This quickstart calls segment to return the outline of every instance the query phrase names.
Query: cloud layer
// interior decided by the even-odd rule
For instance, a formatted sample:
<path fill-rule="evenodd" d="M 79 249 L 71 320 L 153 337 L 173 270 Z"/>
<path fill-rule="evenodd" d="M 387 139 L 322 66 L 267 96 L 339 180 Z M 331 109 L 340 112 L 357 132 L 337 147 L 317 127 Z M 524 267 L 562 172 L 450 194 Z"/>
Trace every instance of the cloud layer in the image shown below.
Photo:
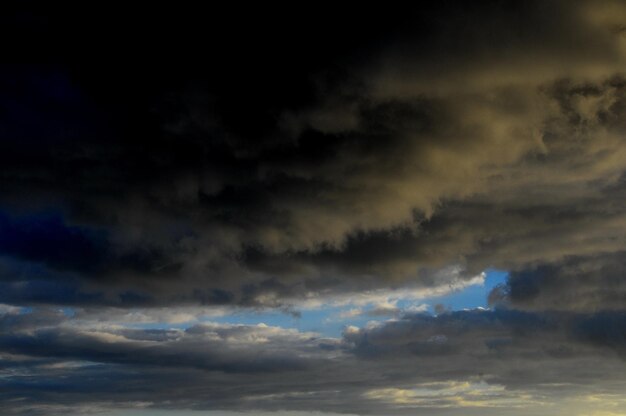
<path fill-rule="evenodd" d="M 75 15 L 52 9 L 10 11 L 1 26 L 23 35 L 24 47 L 7 49 L 7 61 L 20 62 L 25 49 L 41 63 L 0 67 L 0 361 L 1 407 L 11 414 L 63 413 L 73 406 L 259 410 L 312 410 L 366 414 L 476 414 L 558 414 L 563 408 L 613 413 L 623 410 L 626 292 L 624 261 L 626 226 L 626 8 L 620 1 L 443 2 L 425 7 L 291 10 L 216 8 L 209 13 L 177 10 L 74 10 Z M 215 318 L 244 311 L 281 311 L 297 320 L 301 311 L 337 308 L 336 319 L 372 318 L 375 323 L 346 327 L 341 337 L 277 326 L 217 322 Z M 485 270 L 508 271 L 508 280 L 487 295 L 492 309 L 453 311 L 438 306 L 432 316 L 423 300 L 484 283 Z"/>
<path fill-rule="evenodd" d="M 107 322 L 71 317 L 49 310 L 27 313 L 8 309 L 1 317 L 3 327 L 11 332 L 0 340 L 2 352 L 2 399 L 9 414 L 52 414 L 48 406 L 96 404 L 94 409 L 129 408 L 140 402 L 147 408 L 259 410 L 289 409 L 352 412 L 360 414 L 413 414 L 420 411 L 452 414 L 460 408 L 478 409 L 483 414 L 500 414 L 505 409 L 524 409 L 525 414 L 557 414 L 574 403 L 600 393 L 606 395 L 604 409 L 624 405 L 619 397 L 624 386 L 624 327 L 626 316 L 623 312 L 588 315 L 565 313 L 540 314 L 507 310 L 478 310 L 445 313 L 436 317 L 423 313 L 405 313 L 398 319 L 363 328 L 347 327 L 340 339 L 264 325 L 199 324 L 183 329 L 138 329 Z"/>

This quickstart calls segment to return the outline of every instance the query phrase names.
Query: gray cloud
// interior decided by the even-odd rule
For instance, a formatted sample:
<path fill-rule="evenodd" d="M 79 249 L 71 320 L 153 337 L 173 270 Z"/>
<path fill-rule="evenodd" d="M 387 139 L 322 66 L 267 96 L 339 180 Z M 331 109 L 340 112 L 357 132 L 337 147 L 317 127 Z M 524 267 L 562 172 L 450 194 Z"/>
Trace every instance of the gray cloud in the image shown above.
<path fill-rule="evenodd" d="M 549 310 L 582 311 L 592 312 L 596 311 L 615 310 L 620 311 L 624 309 L 625 294 L 623 278 L 624 274 L 624 252 L 611 253 L 593 256 L 569 257 L 561 261 L 549 263 L 543 263 L 513 272 L 504 286 L 496 288 L 491 296 L 494 303 L 503 302 L 510 304 L 516 308 L 530 310 Z"/>
<path fill-rule="evenodd" d="M 365 328 L 347 327 L 341 340 L 274 327 L 215 324 L 195 325 L 186 330 L 133 329 L 58 316 L 51 321 L 49 312 L 39 311 L 28 314 L 9 313 L 2 316 L 4 327 L 12 331 L 0 337 L 0 354 L 2 358 L 2 395 L 7 411 L 18 412 L 34 405 L 91 405 L 95 408 L 107 408 L 106 402 L 121 406 L 144 402 L 155 408 L 237 409 L 242 410 L 311 409 L 366 414 L 411 414 L 466 407 L 451 397 L 464 397 L 487 414 L 497 414 L 505 407 L 524 406 L 530 414 L 545 414 L 545 403 L 565 403 L 579 396 L 594 396 L 594 390 L 609 394 L 623 388 L 622 376 L 625 355 L 624 313 L 586 314 L 530 313 L 510 310 L 447 312 L 436 317 L 423 314 L 407 314 L 396 320 Z"/>

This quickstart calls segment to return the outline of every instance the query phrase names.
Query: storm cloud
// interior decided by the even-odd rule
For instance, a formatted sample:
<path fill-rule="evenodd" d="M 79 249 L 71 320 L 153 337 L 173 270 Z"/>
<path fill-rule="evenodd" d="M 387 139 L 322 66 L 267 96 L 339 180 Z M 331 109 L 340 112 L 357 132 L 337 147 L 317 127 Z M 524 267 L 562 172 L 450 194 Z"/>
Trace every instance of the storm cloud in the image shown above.
<path fill-rule="evenodd" d="M 16 415 L 116 408 L 337 411 L 360 414 L 469 413 L 556 414 L 565 407 L 589 412 L 616 412 L 626 405 L 619 397 L 624 381 L 626 290 L 624 255 L 626 248 L 626 7 L 619 1 L 556 1 L 466 2 L 448 1 L 416 7 L 250 7 L 217 6 L 207 11 L 162 8 L 115 10 L 16 9 L 2 17 L 3 29 L 24 44 L 8 47 L 0 72 L 0 352 L 1 408 Z M 442 305 L 437 298 L 485 286 L 482 309 Z M 248 314 L 281 314 L 280 323 L 247 322 Z M 486 288 L 492 271 L 507 273 L 504 281 Z M 341 335 L 322 330 L 330 322 L 346 323 Z M 314 326 L 306 315 L 327 310 Z"/>

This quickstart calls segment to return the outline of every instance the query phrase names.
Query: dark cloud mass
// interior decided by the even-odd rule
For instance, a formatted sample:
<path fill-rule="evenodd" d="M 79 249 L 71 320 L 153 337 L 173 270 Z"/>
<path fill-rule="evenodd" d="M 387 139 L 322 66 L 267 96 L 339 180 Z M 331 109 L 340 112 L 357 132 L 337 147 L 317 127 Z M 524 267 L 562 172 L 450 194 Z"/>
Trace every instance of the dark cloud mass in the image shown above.
<path fill-rule="evenodd" d="M 615 416 L 626 410 L 623 396 L 626 343 L 626 6 L 620 1 L 553 1 L 444 1 L 416 6 L 239 6 L 123 8 L 12 8 L 0 17 L 0 27 L 7 44 L 0 72 L 0 413 L 26 415 L 92 412 L 114 408 L 267 411 L 315 411 L 360 414 L 564 414 Z M 336 316 L 374 318 L 369 324 L 345 327 L 341 337 L 278 325 L 234 324 L 223 317 L 248 311 L 277 311 L 299 321 L 302 309 L 350 307 Z M 487 269 L 508 272 L 507 280 L 485 295 L 491 309 L 456 310 L 440 303 L 430 315 L 423 305 L 407 306 L 397 299 L 423 299 L 476 284 Z"/>

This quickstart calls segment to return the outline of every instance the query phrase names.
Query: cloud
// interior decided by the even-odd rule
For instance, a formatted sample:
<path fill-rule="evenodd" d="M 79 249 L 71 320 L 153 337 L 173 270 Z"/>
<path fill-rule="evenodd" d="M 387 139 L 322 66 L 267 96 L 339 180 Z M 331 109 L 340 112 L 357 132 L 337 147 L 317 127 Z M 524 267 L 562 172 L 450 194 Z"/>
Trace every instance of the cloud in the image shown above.
<path fill-rule="evenodd" d="M 0 400 L 14 414 L 65 412 L 70 408 L 96 411 L 115 406 L 253 411 L 310 410 L 390 415 L 424 413 L 515 414 L 522 399 L 530 407 L 525 414 L 557 414 L 556 407 L 582 413 L 618 413 L 624 405 L 612 395 L 623 394 L 626 216 L 626 73 L 626 7 L 619 1 L 442 2 L 416 7 L 306 8 L 307 12 L 253 6 L 245 12 L 224 4 L 209 14 L 168 9 L 75 11 L 76 16 L 53 7 L 8 14 L 0 26 L 32 44 L 19 48 L 56 64 L 2 65 L 0 74 Z M 340 339 L 271 325 L 235 325 L 206 321 L 235 311 L 271 309 L 289 313 L 346 306 L 343 317 L 383 316 L 389 319 L 360 328 L 348 325 Z M 509 272 L 508 280 L 489 295 L 492 309 L 454 311 L 435 306 L 436 317 L 425 313 L 425 307 L 403 308 L 402 300 L 421 305 L 427 299 L 483 284 L 489 268 Z M 599 409 L 575 397 L 604 397 L 612 404 Z M 75 43 L 92 35 L 87 48 Z M 10 44 L 5 52 L 8 62 L 15 52 Z M 16 30 L 22 22 L 32 31 Z"/>
<path fill-rule="evenodd" d="M 491 414 L 521 406 L 532 414 L 544 414 L 545 405 L 578 400 L 592 383 L 601 394 L 621 394 L 625 347 L 623 333 L 624 313 L 585 314 L 580 315 L 493 310 L 450 312 L 437 316 L 421 313 L 409 314 L 381 324 L 362 328 L 348 327 L 341 338 L 331 338 L 312 333 L 266 325 L 196 324 L 184 329 L 141 329 L 100 318 L 70 316 L 51 310 L 41 309 L 18 315 L 3 315 L 1 324 L 9 331 L 0 336 L 2 398 L 7 410 L 17 412 L 39 406 L 89 406 L 99 409 L 143 403 L 150 409 L 184 408 L 271 411 L 280 409 L 352 412 L 359 414 L 413 414 L 417 411 L 447 410 L 479 408 Z"/>
<path fill-rule="evenodd" d="M 618 203 L 625 150 L 622 139 L 624 82 L 620 71 L 624 49 L 614 18 L 623 12 L 617 3 L 600 3 L 602 14 L 584 2 L 571 7 L 557 1 L 548 5 L 532 2 L 524 6 L 466 6 L 462 14 L 442 5 L 420 16 L 424 27 L 411 29 L 402 22 L 387 35 L 385 47 L 373 47 L 357 58 L 346 59 L 337 69 L 319 67 L 292 80 L 298 91 L 308 91 L 299 102 L 288 94 L 291 84 L 270 92 L 252 79 L 222 78 L 209 70 L 205 75 L 157 72 L 128 94 L 132 73 L 112 72 L 103 89 L 90 66 L 78 76 L 64 68 L 10 67 L 4 72 L 4 84 L 12 82 L 8 99 L 30 119 L 49 117 L 46 104 L 57 103 L 56 126 L 30 134 L 41 138 L 37 146 L 13 141 L 3 142 L 3 235 L 12 237 L 0 245 L 3 255 L 78 276 L 84 291 L 101 293 L 110 302 L 129 291 L 127 302 L 162 302 L 165 294 L 175 293 L 174 302 L 229 303 L 273 303 L 273 296 L 304 297 L 308 291 L 360 292 L 358 280 L 377 288 L 416 280 L 425 286 L 438 285 L 422 271 L 462 264 L 470 278 L 486 267 L 518 268 L 535 261 L 554 261 L 562 256 L 620 250 L 624 213 Z M 7 137 L 26 133 L 16 117 L 7 120 Z M 20 197 L 21 189 L 29 189 L 29 200 Z M 125 93 L 125 106 L 114 106 Z M 102 119 L 115 120 L 101 129 Z M 459 16 L 474 16 L 471 24 Z M 52 205 L 56 214 L 45 214 Z"/>
<path fill-rule="evenodd" d="M 449 382 L 425 383 L 417 386 L 413 389 L 406 389 L 392 388 L 371 390 L 365 393 L 365 398 L 389 402 L 402 407 L 421 407 L 438 408 L 461 407 L 497 408 L 501 407 L 506 408 L 525 408 L 543 404 L 536 401 L 528 394 L 517 394 L 505 391 L 504 386 L 490 385 L 484 382 L 469 382 L 447 381 Z"/>
<path fill-rule="evenodd" d="M 625 291 L 623 285 L 624 253 L 620 251 L 613 253 L 604 253 L 593 256 L 575 256 L 567 257 L 560 261 L 538 264 L 513 272 L 504 286 L 496 288 L 492 296 L 494 302 L 505 302 L 519 309 L 538 310 L 586 311 L 590 312 L 605 311 L 620 311 L 624 310 Z"/>
<path fill-rule="evenodd" d="M 184 330 L 166 329 L 140 330 L 117 325 L 93 324 L 87 327 L 80 325 L 80 321 L 74 326 L 65 325 L 67 321 L 62 313 L 50 311 L 44 314 L 38 313 L 36 321 L 29 317 L 2 319 L 10 333 L 2 337 L 0 349 L 11 354 L 25 354 L 38 357 L 69 357 L 73 360 L 108 363 L 186 367 L 215 371 L 234 372 L 277 371 L 300 368 L 305 362 L 296 358 L 298 354 L 290 350 L 289 345 L 311 342 L 310 351 L 315 352 L 320 337 L 309 334 L 286 330 L 261 324 L 254 326 L 206 324 L 197 324 Z M 262 349 L 249 351 L 250 357 L 244 358 L 248 349 L 257 345 L 264 345 Z M 308 353 L 309 358 L 314 362 L 313 357 Z"/>
<path fill-rule="evenodd" d="M 596 84 L 558 82 L 552 86 L 474 96 L 361 104 L 363 113 L 373 105 L 372 113 L 358 115 L 369 123 L 379 119 L 380 126 L 360 125 L 353 131 L 328 137 L 327 160 L 308 166 L 295 155 L 255 152 L 245 160 L 254 165 L 256 174 L 223 186 L 210 197 L 196 180 L 175 185 L 176 193 L 188 188 L 190 197 L 154 196 L 159 203 L 148 205 L 150 188 L 93 205 L 88 194 L 58 196 L 70 203 L 74 197 L 89 205 L 91 219 L 76 226 L 56 215 L 54 223 L 41 220 L 42 216 L 6 216 L 6 226 L 19 231 L 26 241 L 43 245 L 39 251 L 19 251 L 14 238 L 4 250 L 5 255 L 81 276 L 87 291 L 118 296 L 126 292 L 138 293 L 137 299 L 158 299 L 173 289 L 170 282 L 176 281 L 178 299 L 214 303 L 263 303 L 275 296 L 302 296 L 310 289 L 359 291 L 348 284 L 355 278 L 374 288 L 416 277 L 424 287 L 437 284 L 427 270 L 461 263 L 473 274 L 488 266 L 515 268 L 534 261 L 557 259 L 561 256 L 619 250 L 623 214 L 617 204 L 620 186 L 622 144 L 618 139 L 621 85 L 618 77 Z M 27 233 L 27 221 L 35 221 L 42 233 L 63 237 L 61 232 L 83 233 L 81 247 L 100 247 L 91 256 L 57 246 L 58 255 L 77 256 L 63 260 L 50 257 L 49 243 Z M 305 140 L 291 145 L 270 143 L 272 150 L 281 145 L 310 156 Z M 571 101 L 591 96 L 596 104 L 577 111 Z M 504 114 L 501 102 L 517 98 L 522 106 Z M 132 226 L 133 209 L 145 219 Z M 547 204 L 545 197 L 558 187 L 560 193 Z M 537 112 L 530 126 L 527 111 Z M 532 101 L 540 102 L 541 111 L 532 109 Z M 412 124 L 423 118 L 428 128 Z M 118 220 L 105 222 L 106 215 L 118 216 Z M 130 209 L 124 220 L 116 213 Z M 176 214 L 183 208 L 193 216 Z M 341 177 L 341 183 L 333 184 L 331 178 Z M 278 206 L 285 213 L 273 216 Z M 218 181 L 218 171 L 209 176 Z M 107 205 L 109 214 L 100 211 Z"/>

